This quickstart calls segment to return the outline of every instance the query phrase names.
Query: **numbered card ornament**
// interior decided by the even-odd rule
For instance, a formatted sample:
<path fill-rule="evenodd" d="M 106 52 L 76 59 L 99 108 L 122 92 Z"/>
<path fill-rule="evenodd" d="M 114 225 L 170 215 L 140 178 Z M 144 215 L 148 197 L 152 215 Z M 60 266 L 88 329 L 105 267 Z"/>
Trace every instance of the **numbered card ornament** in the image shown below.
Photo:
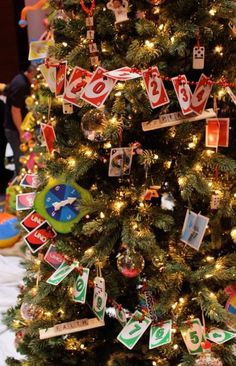
<path fill-rule="evenodd" d="M 126 313 L 124 309 L 118 306 L 116 306 L 115 310 L 116 314 L 116 318 L 120 323 L 123 327 L 127 324 L 127 320 Z"/>
<path fill-rule="evenodd" d="M 65 262 L 63 262 L 57 270 L 50 276 L 46 282 L 49 284 L 56 286 L 62 282 L 78 265 L 78 262 L 74 262 L 70 265 Z"/>
<path fill-rule="evenodd" d="M 202 344 L 205 340 L 203 328 L 201 323 L 199 319 L 194 319 L 186 322 L 184 322 L 184 327 L 180 329 L 184 341 L 189 353 L 194 355 L 197 354 L 204 352 L 202 345 Z"/>
<path fill-rule="evenodd" d="M 199 46 L 195 46 L 193 49 L 193 69 L 204 69 L 205 50 L 205 47 Z"/>
<path fill-rule="evenodd" d="M 104 75 L 115 80 L 125 81 L 130 80 L 141 77 L 141 74 L 137 73 L 138 72 L 133 71 L 133 69 L 129 67 L 123 67 L 112 71 L 106 72 Z"/>
<path fill-rule="evenodd" d="M 73 70 L 68 83 L 66 87 L 65 92 L 63 96 L 63 98 L 65 101 L 78 107 L 81 107 L 84 102 L 80 99 L 81 94 L 83 89 L 87 84 L 91 78 L 92 77 L 92 73 L 84 69 L 79 67 L 75 67 Z"/>
<path fill-rule="evenodd" d="M 157 67 L 153 67 L 151 68 L 146 70 L 142 72 L 143 79 L 147 93 L 150 103 L 150 104 L 153 109 L 169 103 L 169 98 L 168 96 L 162 80 L 160 77 L 160 75 L 159 71 Z"/>
<path fill-rule="evenodd" d="M 142 313 L 138 311 L 134 311 L 136 312 L 133 314 L 128 322 L 122 330 L 117 337 L 118 341 L 120 342 L 129 349 L 131 350 L 136 344 L 142 336 L 152 322 L 152 320 L 151 319 L 147 317 L 143 317 Z"/>
<path fill-rule="evenodd" d="M 181 108 L 183 115 L 188 115 L 186 114 L 192 113 L 192 109 L 190 107 L 192 97 L 192 93 L 186 77 L 185 75 L 180 75 L 171 79 Z"/>
<path fill-rule="evenodd" d="M 193 112 L 199 115 L 202 114 L 205 109 L 206 105 L 212 89 L 212 84 L 209 79 L 206 75 L 202 74 L 197 84 L 193 94 L 192 97 L 190 107 Z"/>
<path fill-rule="evenodd" d="M 112 11 L 113 11 L 116 20 L 115 23 L 116 24 L 126 21 L 130 20 L 129 19 L 127 15 L 128 11 L 128 1 L 124 0 L 110 0 L 107 4 L 107 8 Z"/>
<path fill-rule="evenodd" d="M 92 307 L 93 311 L 98 318 L 103 321 L 106 309 L 107 293 L 106 295 L 105 288 L 105 281 L 103 277 L 95 277 L 94 284 L 93 304 Z"/>
<path fill-rule="evenodd" d="M 101 107 L 104 103 L 108 97 L 113 88 L 117 81 L 105 76 L 104 74 L 107 70 L 101 67 L 98 67 L 94 73 L 91 79 L 87 85 L 85 87 L 81 95 L 81 99 L 82 99 L 88 103 L 96 107 Z"/>
<path fill-rule="evenodd" d="M 211 328 L 206 335 L 206 338 L 212 342 L 216 343 L 217 344 L 222 344 L 236 337 L 236 334 L 231 332 L 227 331 L 217 328 Z"/>
<path fill-rule="evenodd" d="M 149 348 L 149 349 L 153 349 L 167 344 L 171 342 L 172 336 L 171 329 L 172 325 L 172 321 L 170 320 L 166 321 L 164 321 L 162 325 L 152 325 L 150 329 Z"/>
<path fill-rule="evenodd" d="M 56 90 L 56 68 L 54 65 L 53 67 L 49 65 L 43 64 L 42 64 L 38 67 L 40 71 L 45 79 L 46 83 L 47 83 L 50 90 L 53 94 Z"/>
<path fill-rule="evenodd" d="M 87 268 L 83 268 L 82 273 L 83 274 L 79 274 L 75 282 L 73 292 L 73 299 L 76 303 L 77 302 L 84 304 L 86 299 L 87 287 L 88 283 L 89 273 L 90 270 Z"/>

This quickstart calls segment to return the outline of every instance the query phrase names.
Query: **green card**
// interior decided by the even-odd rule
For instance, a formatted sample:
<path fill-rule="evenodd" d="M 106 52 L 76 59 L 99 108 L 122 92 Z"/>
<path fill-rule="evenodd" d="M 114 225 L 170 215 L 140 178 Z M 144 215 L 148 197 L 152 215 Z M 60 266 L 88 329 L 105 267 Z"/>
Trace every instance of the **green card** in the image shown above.
<path fill-rule="evenodd" d="M 152 325 L 150 329 L 149 348 L 150 349 L 156 348 L 157 347 L 162 346 L 171 342 L 171 336 L 172 336 L 171 332 L 172 322 L 171 320 L 168 320 L 164 322 L 163 323 L 161 326 L 159 324 L 158 326 Z"/>
<path fill-rule="evenodd" d="M 135 311 L 135 312 L 131 317 L 129 321 L 122 330 L 119 334 L 117 338 L 121 343 L 131 350 L 139 340 L 144 333 L 148 327 L 152 322 L 151 318 L 145 317 L 142 321 L 137 319 L 142 319 L 142 313 L 138 311 Z"/>
<path fill-rule="evenodd" d="M 78 262 L 75 262 L 70 265 L 69 265 L 65 262 L 63 262 L 57 270 L 50 276 L 46 282 L 53 285 L 57 286 L 68 274 L 74 270 L 74 268 L 78 266 Z"/>
<path fill-rule="evenodd" d="M 116 318 L 124 328 L 125 324 L 126 326 L 127 321 L 126 317 L 126 313 L 124 309 L 122 308 L 116 307 L 115 310 L 116 314 Z"/>
<path fill-rule="evenodd" d="M 217 328 L 213 328 L 207 333 L 206 338 L 213 342 L 218 344 L 222 344 L 236 337 L 236 333 L 234 333 Z"/>
<path fill-rule="evenodd" d="M 86 299 L 87 287 L 88 283 L 89 273 L 90 270 L 87 268 L 83 268 L 83 272 L 82 275 L 78 275 L 74 285 L 73 295 L 74 293 L 73 300 L 76 302 L 82 303 L 84 304 Z"/>
<path fill-rule="evenodd" d="M 205 339 L 202 325 L 199 319 L 198 318 L 196 319 L 192 319 L 186 322 L 184 322 L 184 327 L 180 330 L 186 346 L 190 354 L 198 354 L 204 352 L 203 347 L 202 349 L 201 343 L 205 341 Z"/>

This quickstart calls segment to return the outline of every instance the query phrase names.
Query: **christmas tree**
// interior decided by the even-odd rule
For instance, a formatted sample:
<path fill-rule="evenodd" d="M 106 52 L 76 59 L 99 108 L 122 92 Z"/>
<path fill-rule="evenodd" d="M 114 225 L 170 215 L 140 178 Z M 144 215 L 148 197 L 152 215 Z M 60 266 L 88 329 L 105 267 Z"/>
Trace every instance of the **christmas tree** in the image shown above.
<path fill-rule="evenodd" d="M 46 39 L 40 44 L 31 44 L 30 58 L 44 57 L 41 69 L 49 85 L 47 105 L 41 105 L 44 138 L 47 148 L 42 146 L 44 165 L 39 172 L 40 182 L 32 210 L 27 212 L 27 218 L 37 215 L 37 225 L 33 228 L 24 220 L 25 240 L 32 254 L 32 259 L 26 263 L 27 271 L 24 289 L 15 308 L 8 311 L 6 321 L 17 333 L 18 349 L 26 357 L 24 361 L 7 360 L 7 365 L 53 366 L 58 364 L 63 365 L 133 366 L 140 365 L 185 366 L 196 365 L 235 366 L 234 339 L 236 330 L 235 305 L 236 290 L 235 243 L 236 202 L 235 117 L 235 31 L 236 3 L 229 0 L 200 1 L 177 0 L 103 1 L 65 0 L 50 2 L 49 22 L 55 41 Z M 50 48 L 45 56 L 45 45 Z"/>

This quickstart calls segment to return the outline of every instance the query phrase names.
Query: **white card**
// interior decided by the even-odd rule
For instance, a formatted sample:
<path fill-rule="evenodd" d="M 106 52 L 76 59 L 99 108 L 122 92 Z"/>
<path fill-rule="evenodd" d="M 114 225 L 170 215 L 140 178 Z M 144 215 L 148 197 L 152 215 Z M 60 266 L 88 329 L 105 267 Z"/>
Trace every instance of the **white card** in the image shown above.
<path fill-rule="evenodd" d="M 194 355 L 197 354 L 204 352 L 204 351 L 201 344 L 205 341 L 205 339 L 202 325 L 199 319 L 194 319 L 192 320 L 187 321 L 189 322 L 184 322 L 184 327 L 180 329 L 183 338 L 189 353 Z"/>
<path fill-rule="evenodd" d="M 169 99 L 163 82 L 161 78 L 160 79 L 160 74 L 158 69 L 157 67 L 153 67 L 150 69 L 144 70 L 142 73 L 145 86 L 150 103 L 150 104 L 153 109 L 169 103 Z"/>
<path fill-rule="evenodd" d="M 204 64 L 205 52 L 205 48 L 201 46 L 200 47 L 196 46 L 193 49 L 193 69 L 204 69 Z"/>
<path fill-rule="evenodd" d="M 188 115 L 186 114 L 192 113 L 192 109 L 190 107 L 192 97 L 192 93 L 189 84 L 187 83 L 187 79 L 185 75 L 181 75 L 171 79 L 177 96 L 183 115 Z"/>
<path fill-rule="evenodd" d="M 138 72 L 133 71 L 133 69 L 129 67 L 123 67 L 112 71 L 106 72 L 103 74 L 115 80 L 125 81 L 130 80 L 141 77 L 141 74 L 137 73 Z"/>
<path fill-rule="evenodd" d="M 190 107 L 193 112 L 199 115 L 202 114 L 205 109 L 207 102 L 211 92 L 212 86 L 213 85 L 209 83 L 209 78 L 203 74 L 202 74 L 197 84 L 192 97 Z"/>

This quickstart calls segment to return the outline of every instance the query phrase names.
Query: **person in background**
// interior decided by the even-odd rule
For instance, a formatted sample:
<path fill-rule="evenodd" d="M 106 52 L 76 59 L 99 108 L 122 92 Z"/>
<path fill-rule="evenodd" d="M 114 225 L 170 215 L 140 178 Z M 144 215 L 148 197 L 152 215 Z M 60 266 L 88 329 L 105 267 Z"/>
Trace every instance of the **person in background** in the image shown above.
<path fill-rule="evenodd" d="M 18 175 L 20 171 L 20 161 L 19 161 L 21 153 L 20 150 L 20 144 L 23 138 L 23 132 L 21 129 L 21 125 L 25 116 L 26 116 L 27 112 L 25 101 L 26 97 L 31 94 L 31 84 L 34 77 L 36 73 L 36 65 L 31 64 L 26 71 L 15 76 L 8 86 L 6 103 L 5 118 L 4 126 L 5 128 L 5 135 L 13 151 L 14 160 L 15 166 L 15 172 L 14 176 Z"/>

